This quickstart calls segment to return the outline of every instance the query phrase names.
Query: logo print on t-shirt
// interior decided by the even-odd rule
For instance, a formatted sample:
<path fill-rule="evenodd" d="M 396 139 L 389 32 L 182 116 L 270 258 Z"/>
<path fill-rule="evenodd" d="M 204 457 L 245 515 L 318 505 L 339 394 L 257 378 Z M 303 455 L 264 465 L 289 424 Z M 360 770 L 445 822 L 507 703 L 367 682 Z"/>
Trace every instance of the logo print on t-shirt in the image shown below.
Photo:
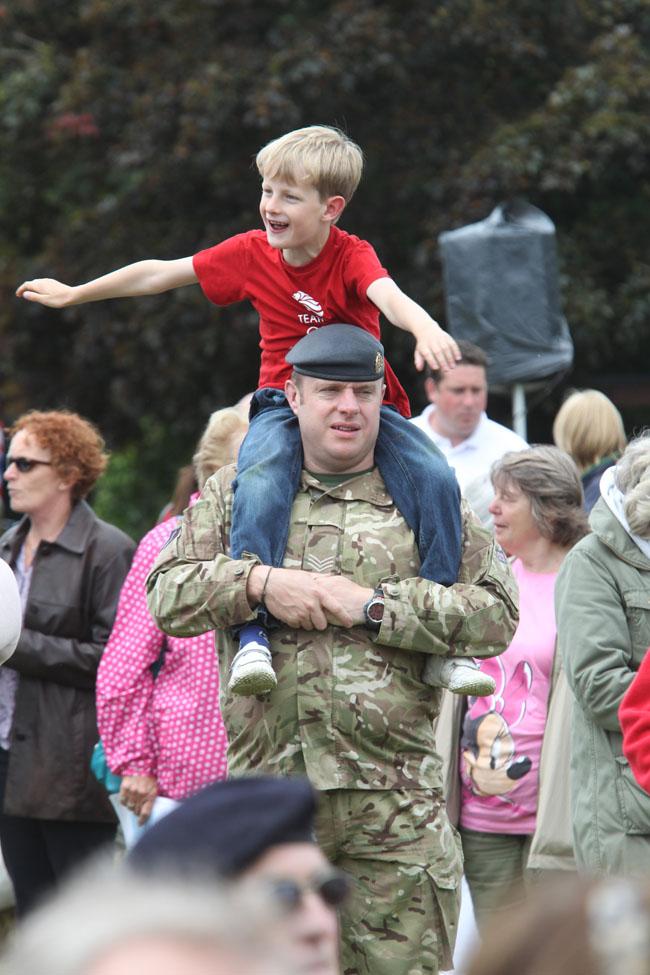
<path fill-rule="evenodd" d="M 322 324 L 324 316 L 323 310 L 319 302 L 303 291 L 298 291 L 292 294 L 293 299 L 303 305 L 311 314 L 302 313 L 298 315 L 298 320 L 305 325 L 318 325 Z"/>

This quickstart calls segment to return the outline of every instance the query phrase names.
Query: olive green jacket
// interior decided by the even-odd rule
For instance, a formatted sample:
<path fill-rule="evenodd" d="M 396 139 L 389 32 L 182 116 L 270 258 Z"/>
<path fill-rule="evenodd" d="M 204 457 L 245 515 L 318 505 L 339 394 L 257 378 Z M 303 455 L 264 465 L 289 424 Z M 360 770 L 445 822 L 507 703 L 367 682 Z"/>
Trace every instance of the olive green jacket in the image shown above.
<path fill-rule="evenodd" d="M 589 517 L 593 533 L 580 541 L 566 556 L 555 587 L 559 647 L 574 698 L 571 738 L 571 789 L 574 843 L 578 867 L 592 872 L 646 875 L 650 872 L 650 797 L 637 785 L 623 752 L 618 715 L 619 704 L 650 644 L 650 563 L 601 498 Z"/>
<path fill-rule="evenodd" d="M 516 587 L 507 560 L 488 532 L 479 526 L 466 506 L 463 511 L 464 541 L 459 582 L 447 588 L 418 577 L 419 559 L 416 542 L 375 469 L 328 490 L 305 472 L 293 509 L 284 567 L 344 575 L 367 588 L 383 584 L 386 599 L 383 623 L 376 636 L 363 626 L 309 632 L 282 627 L 272 633 L 273 664 L 278 678 L 277 688 L 263 699 L 228 695 L 226 679 L 221 681 L 221 706 L 229 737 L 229 770 L 234 776 L 254 772 L 282 775 L 307 774 L 316 789 L 441 789 L 440 761 L 435 751 L 433 723 L 440 705 L 441 690 L 425 685 L 420 677 L 427 654 L 496 655 L 506 649 L 518 620 Z M 182 527 L 162 552 L 148 580 L 149 607 L 162 629 L 173 635 L 186 636 L 216 628 L 221 670 L 226 674 L 237 647 L 228 628 L 254 618 L 246 596 L 246 581 L 255 559 L 232 560 L 228 554 L 234 468 L 227 468 L 212 476 L 197 503 L 184 516 Z"/>

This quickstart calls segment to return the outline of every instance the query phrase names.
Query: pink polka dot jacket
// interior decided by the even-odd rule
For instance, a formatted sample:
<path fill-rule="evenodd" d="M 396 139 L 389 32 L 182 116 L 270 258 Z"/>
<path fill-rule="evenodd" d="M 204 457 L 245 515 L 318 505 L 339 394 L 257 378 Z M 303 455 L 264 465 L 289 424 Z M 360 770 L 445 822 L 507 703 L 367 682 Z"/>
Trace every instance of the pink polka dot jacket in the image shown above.
<path fill-rule="evenodd" d="M 160 550 L 180 519 L 164 521 L 147 533 L 139 544 L 121 592 L 114 626 L 100 662 L 96 684 L 98 725 L 109 768 L 118 775 L 149 775 L 157 780 L 158 794 L 175 799 L 185 798 L 213 781 L 225 778 L 227 770 L 227 738 L 219 708 L 219 673 L 213 631 L 189 638 L 165 637 L 152 618 L 146 605 L 145 580 Z M 163 647 L 165 651 L 163 664 L 155 679 L 151 668 L 159 658 Z"/>

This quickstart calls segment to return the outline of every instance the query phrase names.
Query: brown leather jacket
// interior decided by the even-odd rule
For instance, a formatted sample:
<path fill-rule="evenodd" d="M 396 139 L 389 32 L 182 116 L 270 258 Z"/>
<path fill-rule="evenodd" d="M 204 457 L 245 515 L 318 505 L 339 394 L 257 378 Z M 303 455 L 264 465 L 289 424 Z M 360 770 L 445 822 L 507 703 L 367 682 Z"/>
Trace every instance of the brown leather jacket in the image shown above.
<path fill-rule="evenodd" d="M 121 586 L 129 568 L 135 546 L 131 539 L 117 528 L 100 520 L 85 501 L 75 504 L 67 524 L 55 542 L 42 542 L 36 552 L 21 637 L 14 653 L 6 665 L 19 673 L 4 805 L 6 814 L 71 821 L 111 822 L 114 818 L 107 796 L 90 771 L 91 752 L 98 738 L 95 709 L 95 681 L 97 668 L 114 619 Z M 0 557 L 13 566 L 30 525 L 27 516 L 0 538 Z"/>

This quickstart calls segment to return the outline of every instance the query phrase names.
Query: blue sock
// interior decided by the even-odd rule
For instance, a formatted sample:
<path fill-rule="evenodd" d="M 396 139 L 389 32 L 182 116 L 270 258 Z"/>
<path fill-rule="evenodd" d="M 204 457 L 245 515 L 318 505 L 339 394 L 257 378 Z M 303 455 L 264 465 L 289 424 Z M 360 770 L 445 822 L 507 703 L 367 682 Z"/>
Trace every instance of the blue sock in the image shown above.
<path fill-rule="evenodd" d="M 266 630 L 256 621 L 242 625 L 239 635 L 239 648 L 241 649 L 250 643 L 254 642 L 263 645 L 266 649 L 270 649 L 269 637 Z"/>

